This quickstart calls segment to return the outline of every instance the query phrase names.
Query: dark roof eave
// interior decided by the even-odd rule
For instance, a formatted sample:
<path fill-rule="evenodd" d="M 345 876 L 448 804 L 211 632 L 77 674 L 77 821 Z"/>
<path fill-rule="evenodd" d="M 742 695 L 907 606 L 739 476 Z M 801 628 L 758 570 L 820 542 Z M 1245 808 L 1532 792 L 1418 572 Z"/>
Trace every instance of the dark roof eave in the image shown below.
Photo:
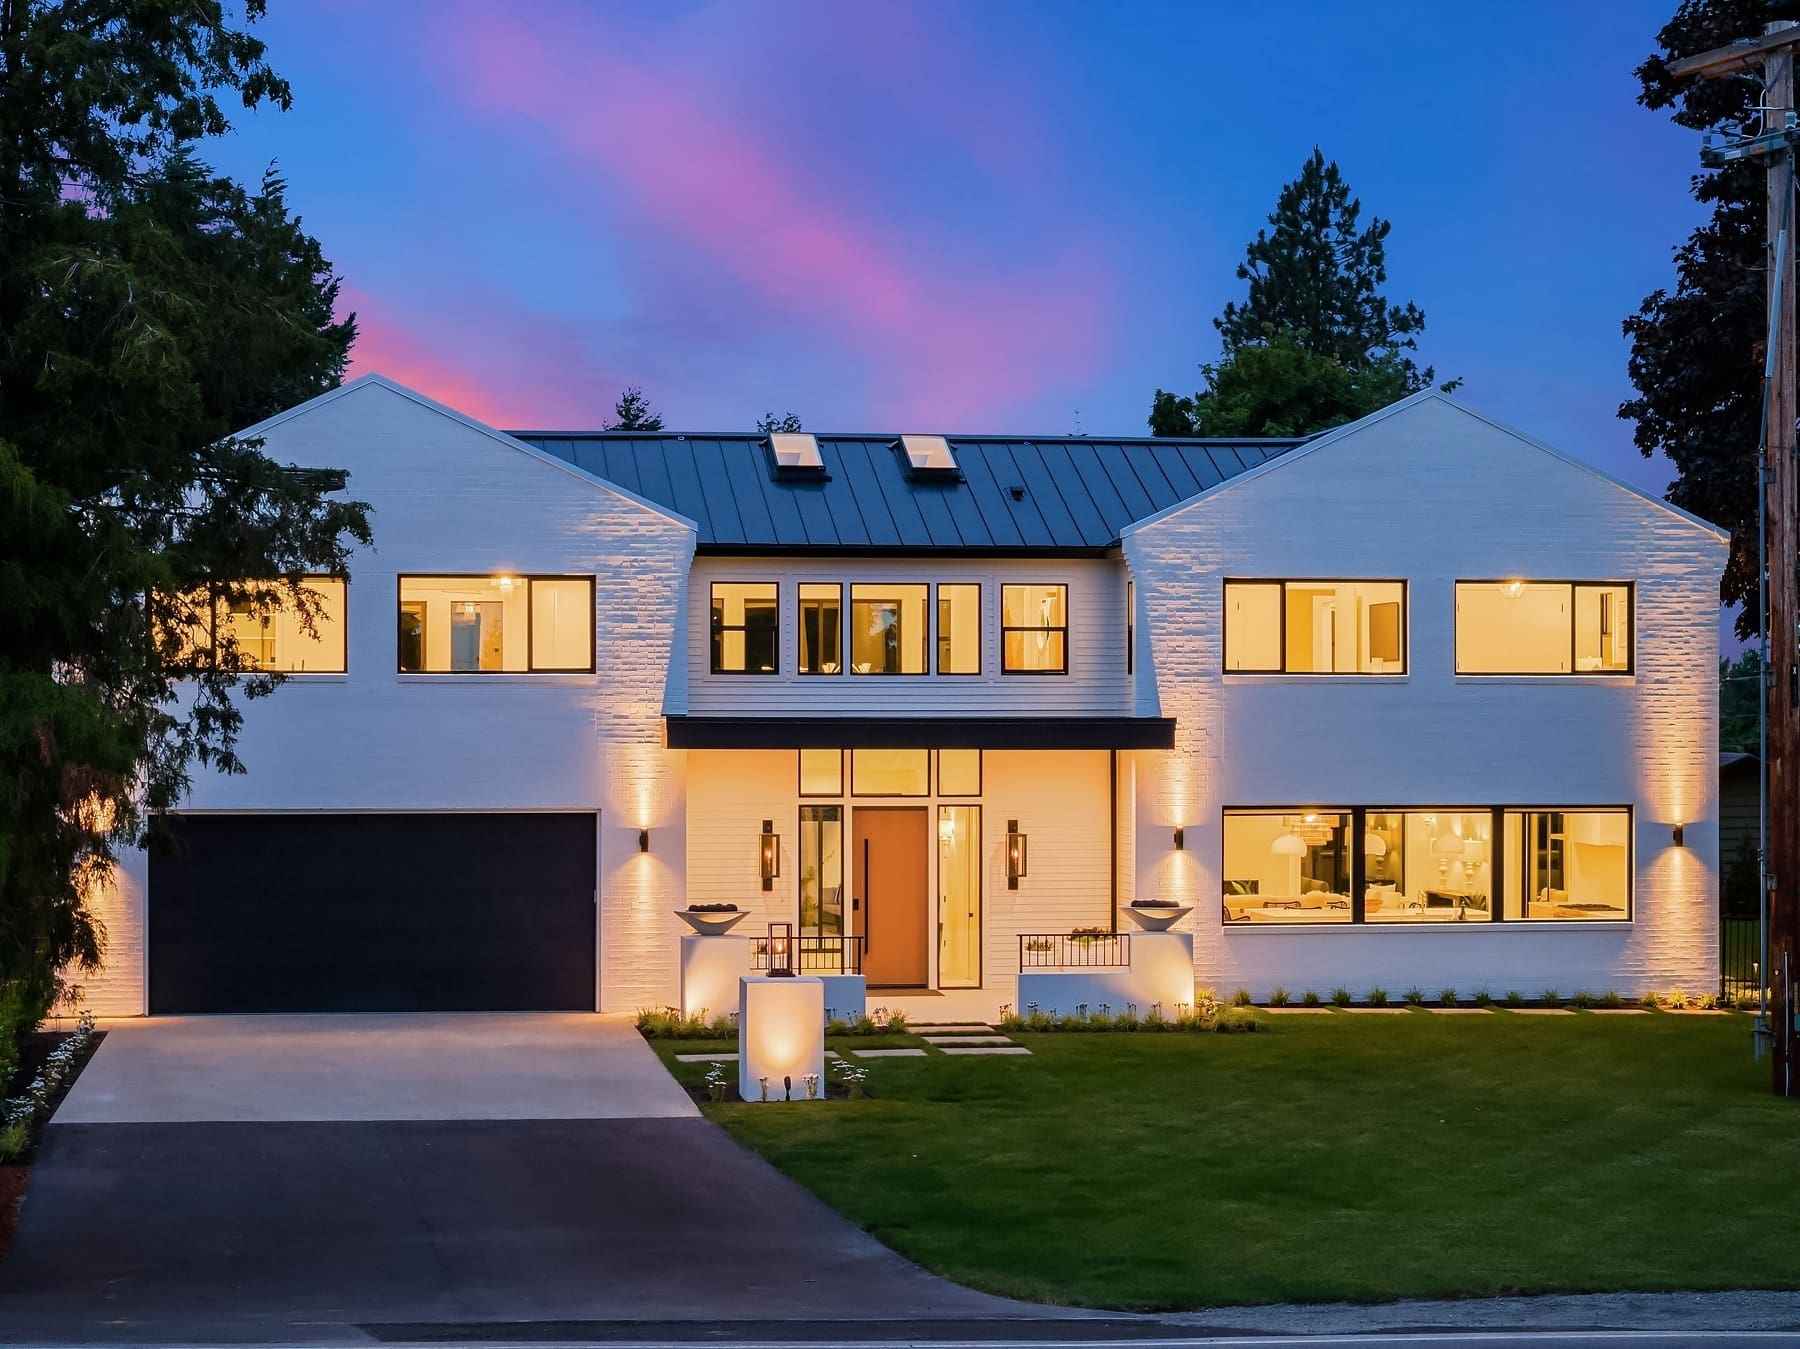
<path fill-rule="evenodd" d="M 1038 750 L 1092 750 L 1173 748 L 1175 719 L 1160 717 L 1098 716 L 991 717 L 871 717 L 862 715 L 749 717 L 672 715 L 664 718 L 668 749 L 960 748 Z"/>

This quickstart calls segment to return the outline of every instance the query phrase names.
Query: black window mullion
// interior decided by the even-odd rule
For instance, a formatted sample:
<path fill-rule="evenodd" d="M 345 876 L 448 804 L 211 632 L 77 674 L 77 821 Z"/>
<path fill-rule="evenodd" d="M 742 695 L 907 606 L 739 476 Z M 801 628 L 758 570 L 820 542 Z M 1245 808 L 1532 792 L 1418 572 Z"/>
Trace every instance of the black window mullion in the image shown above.
<path fill-rule="evenodd" d="M 1351 810 L 1350 823 L 1350 837 L 1345 841 L 1351 852 L 1351 920 L 1354 925 L 1365 922 L 1364 895 L 1366 872 L 1365 845 L 1366 807 L 1356 807 Z"/>
<path fill-rule="evenodd" d="M 1490 848 L 1491 867 L 1490 890 L 1490 921 L 1504 921 L 1503 908 L 1506 882 L 1505 811 L 1497 807 L 1492 809 L 1490 827 L 1493 844 Z"/>

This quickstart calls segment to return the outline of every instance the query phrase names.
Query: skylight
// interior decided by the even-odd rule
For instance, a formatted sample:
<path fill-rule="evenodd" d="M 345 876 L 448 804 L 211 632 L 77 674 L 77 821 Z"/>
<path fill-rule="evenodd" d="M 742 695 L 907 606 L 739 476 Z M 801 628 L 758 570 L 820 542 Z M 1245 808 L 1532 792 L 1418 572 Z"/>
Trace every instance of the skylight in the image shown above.
<path fill-rule="evenodd" d="M 810 433 L 772 433 L 769 437 L 770 446 L 778 469 L 811 470 L 824 469 L 823 461 L 815 436 Z"/>
<path fill-rule="evenodd" d="M 900 444 L 905 452 L 912 471 L 921 473 L 954 472 L 957 466 L 953 453 L 946 439 L 938 435 L 902 435 Z"/>

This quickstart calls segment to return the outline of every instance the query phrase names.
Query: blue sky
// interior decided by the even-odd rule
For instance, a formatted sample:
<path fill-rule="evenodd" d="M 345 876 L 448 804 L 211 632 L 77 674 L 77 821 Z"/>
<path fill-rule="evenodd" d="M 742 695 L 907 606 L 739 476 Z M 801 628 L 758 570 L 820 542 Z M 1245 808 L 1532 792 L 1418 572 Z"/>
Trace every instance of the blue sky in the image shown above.
<path fill-rule="evenodd" d="M 623 383 L 638 383 L 675 429 L 748 429 L 763 410 L 798 411 L 810 429 L 1139 434 L 1155 387 L 1191 391 L 1218 346 L 1210 319 L 1244 288 L 1233 272 L 1247 242 L 1315 143 L 1337 160 L 1369 212 L 1392 219 L 1389 294 L 1427 311 L 1423 355 L 1481 409 L 1656 492 L 1669 471 L 1638 456 L 1615 409 L 1629 391 L 1619 321 L 1671 275 L 1670 252 L 1699 216 L 1687 193 L 1698 139 L 1636 105 L 1633 74 L 1673 2 L 1580 5 L 931 3 L 372 4 L 276 2 L 260 30 L 295 92 L 293 111 L 248 114 L 212 157 L 242 176 L 278 160 L 296 205 L 340 271 L 365 330 L 354 359 L 505 426 L 598 425 Z"/>

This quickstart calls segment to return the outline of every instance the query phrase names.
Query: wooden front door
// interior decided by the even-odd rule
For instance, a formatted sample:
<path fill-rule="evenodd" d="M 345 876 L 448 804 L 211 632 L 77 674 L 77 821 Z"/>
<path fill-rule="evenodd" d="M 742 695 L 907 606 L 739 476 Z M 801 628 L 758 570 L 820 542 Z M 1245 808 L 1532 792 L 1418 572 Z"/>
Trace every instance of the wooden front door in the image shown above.
<path fill-rule="evenodd" d="M 929 979 L 928 952 L 928 811 L 922 807 L 853 809 L 853 886 L 859 931 L 867 938 L 863 968 L 869 987 L 926 987 Z"/>

